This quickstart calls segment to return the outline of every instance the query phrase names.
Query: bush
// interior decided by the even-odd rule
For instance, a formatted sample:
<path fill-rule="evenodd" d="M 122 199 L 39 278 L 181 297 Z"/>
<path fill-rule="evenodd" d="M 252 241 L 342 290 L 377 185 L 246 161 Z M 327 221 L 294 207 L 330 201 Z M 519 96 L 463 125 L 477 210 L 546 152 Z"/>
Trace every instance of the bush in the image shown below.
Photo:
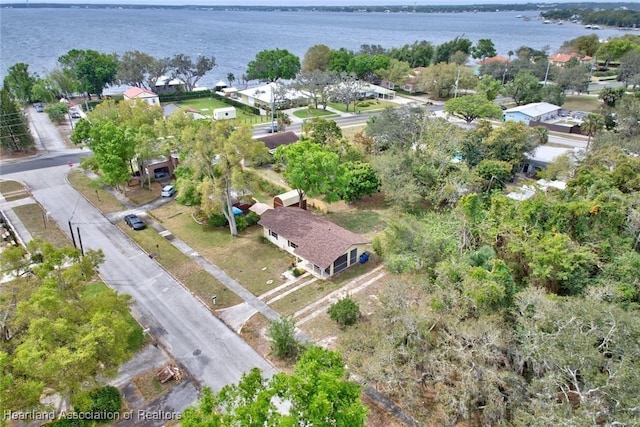
<path fill-rule="evenodd" d="M 247 220 L 245 216 L 236 216 L 235 219 L 236 224 L 236 228 L 238 232 L 245 230 L 249 225 Z"/>
<path fill-rule="evenodd" d="M 358 304 L 348 296 L 346 296 L 330 306 L 327 312 L 332 320 L 336 321 L 341 327 L 349 326 L 355 324 L 361 315 Z"/>
<path fill-rule="evenodd" d="M 228 222 L 226 218 L 223 214 L 215 214 L 211 216 L 210 216 L 208 220 L 208 222 L 209 226 L 214 227 L 223 227 L 228 225 Z"/>
<path fill-rule="evenodd" d="M 248 224 L 248 226 L 252 226 L 256 224 L 257 224 L 260 219 L 259 215 L 258 215 L 254 212 L 248 212 L 245 217 Z"/>
<path fill-rule="evenodd" d="M 259 243 L 261 243 L 265 244 L 270 243 L 268 238 L 266 236 L 262 235 L 261 234 L 258 238 Z"/>
<path fill-rule="evenodd" d="M 122 407 L 122 398 L 118 388 L 111 386 L 106 386 L 93 390 L 88 393 L 88 399 L 84 400 L 86 406 L 82 404 L 78 411 L 73 413 L 92 414 L 93 417 L 91 421 L 83 419 L 75 419 L 70 413 L 67 418 L 60 418 L 46 425 L 60 427 L 80 427 L 93 425 L 96 423 L 112 423 L 117 417 L 115 414 L 119 413 Z"/>
<path fill-rule="evenodd" d="M 105 414 L 108 418 L 111 413 L 114 414 L 119 412 L 122 406 L 122 398 L 118 388 L 111 386 L 107 386 L 94 390 L 89 394 L 92 401 L 91 405 L 86 412 L 101 414 Z M 105 422 L 110 421 L 109 418 L 100 421 Z"/>
<path fill-rule="evenodd" d="M 279 320 L 273 321 L 269 324 L 267 335 L 271 342 L 271 350 L 276 357 L 283 358 L 294 357 L 298 349 L 298 344 L 295 337 L 295 325 L 293 320 L 284 317 Z"/>
<path fill-rule="evenodd" d="M 296 278 L 304 274 L 304 270 L 296 267 L 292 271 L 292 273 Z"/>

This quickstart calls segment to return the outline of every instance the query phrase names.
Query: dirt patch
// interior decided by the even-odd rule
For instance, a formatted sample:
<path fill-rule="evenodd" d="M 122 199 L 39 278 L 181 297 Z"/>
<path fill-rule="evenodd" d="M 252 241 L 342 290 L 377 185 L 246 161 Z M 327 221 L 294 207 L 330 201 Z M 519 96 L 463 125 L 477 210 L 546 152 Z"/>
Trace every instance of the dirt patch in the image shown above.
<path fill-rule="evenodd" d="M 132 382 L 135 386 L 137 390 L 146 402 L 150 402 L 163 395 L 173 388 L 178 382 L 172 379 L 162 384 L 158 379 L 155 370 L 151 370 L 134 378 Z"/>
<path fill-rule="evenodd" d="M 366 423 L 366 427 L 405 427 L 405 425 L 389 414 L 378 406 L 370 399 L 364 394 L 361 397 L 364 404 L 368 407 L 369 411 Z"/>

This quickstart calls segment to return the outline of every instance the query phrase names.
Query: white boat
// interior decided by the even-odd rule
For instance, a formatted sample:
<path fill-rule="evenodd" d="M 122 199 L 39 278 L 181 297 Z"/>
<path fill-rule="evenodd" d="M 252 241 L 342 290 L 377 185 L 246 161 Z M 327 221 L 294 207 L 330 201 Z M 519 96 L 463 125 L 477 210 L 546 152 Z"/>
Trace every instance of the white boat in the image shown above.
<path fill-rule="evenodd" d="M 543 24 L 551 24 L 551 21 L 549 20 L 545 20 L 544 19 Z"/>
<path fill-rule="evenodd" d="M 517 15 L 516 18 L 522 18 L 522 15 Z"/>

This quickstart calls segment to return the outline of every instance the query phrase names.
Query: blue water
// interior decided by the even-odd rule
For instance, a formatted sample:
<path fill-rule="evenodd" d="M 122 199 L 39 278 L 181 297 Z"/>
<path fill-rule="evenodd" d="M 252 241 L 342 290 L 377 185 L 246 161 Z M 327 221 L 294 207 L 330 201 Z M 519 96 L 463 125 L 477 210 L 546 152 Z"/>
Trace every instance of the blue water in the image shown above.
<path fill-rule="evenodd" d="M 199 55 L 214 56 L 218 65 L 198 83 L 209 87 L 219 80 L 226 80 L 227 73 L 234 73 L 238 81 L 249 63 L 260 50 L 283 48 L 303 58 L 308 48 L 316 44 L 325 44 L 334 49 L 345 48 L 356 51 L 364 44 L 374 44 L 389 48 L 424 40 L 437 45 L 462 35 L 475 42 L 482 37 L 491 39 L 502 56 L 524 45 L 537 49 L 548 46 L 553 54 L 565 40 L 592 33 L 579 24 L 543 24 L 535 12 L 503 12 L 428 14 L 408 13 L 404 14 L 311 12 L 180 10 L 146 9 L 0 9 L 0 78 L 5 77 L 7 68 L 18 62 L 29 63 L 31 71 L 43 75 L 56 67 L 58 57 L 73 49 L 91 49 L 106 53 L 122 53 L 135 49 L 162 58 L 182 53 L 195 57 Z M 601 39 L 622 35 L 622 31 L 607 29 L 596 32 Z M 519 13 L 531 17 L 530 22 L 516 17 Z"/>

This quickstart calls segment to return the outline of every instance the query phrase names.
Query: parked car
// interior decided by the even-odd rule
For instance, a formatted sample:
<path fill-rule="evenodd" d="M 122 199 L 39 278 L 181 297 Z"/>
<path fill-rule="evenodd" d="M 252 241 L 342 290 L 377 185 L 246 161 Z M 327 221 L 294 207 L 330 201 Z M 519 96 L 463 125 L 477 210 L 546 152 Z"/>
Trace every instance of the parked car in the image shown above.
<path fill-rule="evenodd" d="M 138 217 L 138 216 L 133 214 L 129 214 L 124 217 L 125 223 L 130 226 L 133 230 L 140 230 L 145 229 L 146 225 L 143 220 Z"/>
<path fill-rule="evenodd" d="M 162 188 L 161 195 L 163 197 L 171 197 L 176 194 L 176 190 L 174 186 L 172 185 L 167 185 Z"/>
<path fill-rule="evenodd" d="M 76 111 L 72 111 L 71 114 L 71 118 L 77 119 L 81 118 L 81 117 L 80 113 Z"/>
<path fill-rule="evenodd" d="M 267 133 L 275 133 L 279 131 L 278 125 L 276 124 L 272 124 L 267 127 Z"/>
<path fill-rule="evenodd" d="M 44 110 L 44 108 L 42 104 L 40 103 L 36 103 L 35 105 L 34 103 L 34 107 L 36 111 L 37 112 L 43 112 Z"/>
<path fill-rule="evenodd" d="M 163 180 L 171 178 L 169 172 L 165 171 L 155 171 L 154 174 L 154 178 L 157 180 Z"/>

